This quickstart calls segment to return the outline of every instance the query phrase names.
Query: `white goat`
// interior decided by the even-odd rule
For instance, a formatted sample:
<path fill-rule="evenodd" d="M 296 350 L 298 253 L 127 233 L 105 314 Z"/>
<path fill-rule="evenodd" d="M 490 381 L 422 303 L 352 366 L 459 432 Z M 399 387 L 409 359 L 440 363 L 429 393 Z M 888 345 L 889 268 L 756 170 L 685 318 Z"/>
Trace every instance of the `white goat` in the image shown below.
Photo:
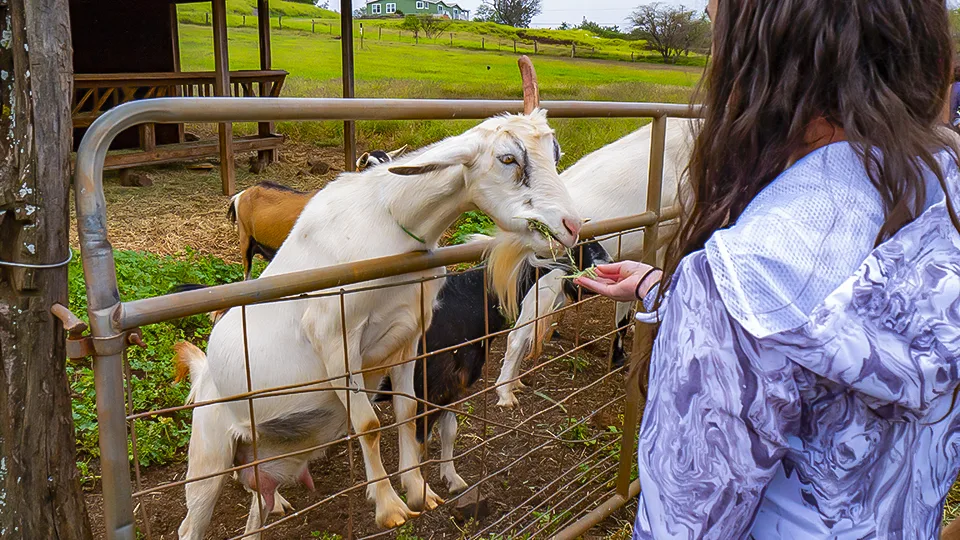
<path fill-rule="evenodd" d="M 639 214 L 646 211 L 647 192 L 652 124 L 648 125 L 584 157 L 562 173 L 560 177 L 570 193 L 581 216 L 595 221 Z M 513 391 L 523 386 L 517 377 L 521 361 L 533 351 L 538 351 L 536 329 L 542 330 L 550 321 L 524 325 L 539 317 L 544 317 L 566 304 L 561 281 L 544 276 L 538 284 L 540 306 L 536 306 L 536 294 L 532 288 L 522 301 L 520 314 L 517 319 L 518 328 L 509 334 L 503 365 L 497 381 L 498 406 L 511 408 L 519 403 Z M 676 204 L 680 180 L 689 160 L 695 120 L 672 118 L 667 121 L 666 146 L 662 192 L 662 208 Z M 636 231 L 622 236 L 622 240 L 612 237 L 600 243 L 615 260 L 640 260 L 643 249 L 643 231 Z M 626 325 L 632 304 L 618 303 L 617 310 L 618 327 Z M 661 239 L 675 232 L 676 222 L 661 228 Z M 622 340 L 619 332 L 614 339 Z"/>
<path fill-rule="evenodd" d="M 541 252 L 550 250 L 550 241 L 528 227 L 528 219 L 543 223 L 557 241 L 569 247 L 576 242 L 582 221 L 555 170 L 560 148 L 542 110 L 528 114 L 494 117 L 461 135 L 447 139 L 413 155 L 399 159 L 390 167 L 375 167 L 344 182 L 334 182 L 313 197 L 263 276 L 268 276 L 436 247 L 441 234 L 465 211 L 476 208 L 485 212 L 503 229 L 523 236 L 527 243 Z M 421 286 L 406 285 L 349 294 L 344 297 L 347 344 L 342 344 L 340 297 L 315 298 L 249 306 L 245 311 L 252 391 L 337 377 L 342 379 L 310 388 L 345 387 L 348 367 L 351 391 L 329 390 L 257 399 L 254 405 L 259 460 L 329 442 L 344 434 L 347 420 L 361 439 L 369 496 L 376 503 L 376 522 L 385 528 L 401 525 L 418 510 L 435 508 L 442 501 L 425 483 L 418 468 L 421 451 L 414 432 L 415 400 L 395 395 L 394 408 L 399 427 L 400 467 L 408 504 L 402 501 L 392 487 L 379 454 L 380 423 L 365 390 L 374 391 L 386 367 L 375 373 L 355 373 L 396 363 L 415 356 L 422 327 L 428 326 L 441 281 L 430 281 L 423 287 L 427 320 L 420 320 Z M 247 402 L 227 402 L 194 409 L 187 478 L 201 477 L 252 462 L 252 430 Z M 210 337 L 206 357 L 196 349 L 179 358 L 190 367 L 193 399 L 203 401 L 247 392 L 242 309 L 230 309 L 216 325 Z M 268 510 L 274 508 L 277 487 L 298 482 L 312 485 L 306 467 L 310 455 L 300 455 L 260 464 L 256 476 L 251 466 L 240 470 L 239 478 L 249 490 L 259 491 Z M 223 480 L 222 475 L 186 484 L 187 514 L 179 530 L 180 538 L 201 540 L 209 522 Z M 412 361 L 389 369 L 395 391 L 414 396 Z M 257 493 L 253 494 L 247 531 L 262 524 Z M 439 268 L 373 282 L 389 284 L 438 273 Z"/>

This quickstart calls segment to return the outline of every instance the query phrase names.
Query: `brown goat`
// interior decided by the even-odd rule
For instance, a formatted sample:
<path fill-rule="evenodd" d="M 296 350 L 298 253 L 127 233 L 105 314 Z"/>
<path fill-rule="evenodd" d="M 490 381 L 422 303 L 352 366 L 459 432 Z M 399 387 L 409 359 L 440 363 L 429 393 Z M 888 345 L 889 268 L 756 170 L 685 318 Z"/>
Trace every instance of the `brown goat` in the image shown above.
<path fill-rule="evenodd" d="M 227 213 L 228 218 L 237 225 L 244 270 L 244 279 L 250 279 L 253 256 L 259 254 L 268 261 L 272 259 L 288 235 L 307 203 L 319 190 L 305 192 L 267 181 L 265 181 L 240 192 L 232 198 Z M 391 161 L 406 151 L 407 147 L 405 144 L 402 148 L 389 152 L 377 150 L 362 155 L 357 161 L 357 170 L 362 171 L 370 167 Z"/>

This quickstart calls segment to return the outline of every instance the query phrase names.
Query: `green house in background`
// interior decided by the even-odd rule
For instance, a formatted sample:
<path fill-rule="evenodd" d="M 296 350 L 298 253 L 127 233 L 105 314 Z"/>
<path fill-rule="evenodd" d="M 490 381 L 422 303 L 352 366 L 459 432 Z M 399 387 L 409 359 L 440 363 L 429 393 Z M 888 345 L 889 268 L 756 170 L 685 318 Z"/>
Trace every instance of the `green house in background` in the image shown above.
<path fill-rule="evenodd" d="M 441 0 L 368 0 L 365 7 L 365 15 L 372 17 L 384 17 L 395 16 L 399 12 L 405 15 L 432 15 L 449 18 L 455 20 L 469 20 L 469 11 L 461 8 L 458 4 Z"/>

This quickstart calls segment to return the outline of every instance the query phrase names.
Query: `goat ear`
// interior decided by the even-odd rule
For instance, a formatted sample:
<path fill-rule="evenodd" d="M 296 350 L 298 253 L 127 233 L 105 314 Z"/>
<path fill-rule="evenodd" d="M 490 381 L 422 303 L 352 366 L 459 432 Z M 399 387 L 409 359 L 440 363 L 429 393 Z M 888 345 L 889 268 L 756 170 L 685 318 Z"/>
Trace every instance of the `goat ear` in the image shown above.
<path fill-rule="evenodd" d="M 476 147 L 465 143 L 460 144 L 454 143 L 454 147 L 450 148 L 448 144 L 427 151 L 402 165 L 393 166 L 388 169 L 391 173 L 402 176 L 410 176 L 437 171 L 456 166 L 467 165 L 474 159 L 476 152 Z"/>
<path fill-rule="evenodd" d="M 359 171 L 365 168 L 367 164 L 369 157 L 369 152 L 364 152 L 357 160 L 356 165 L 356 169 Z"/>
<path fill-rule="evenodd" d="M 409 145 L 403 145 L 402 147 L 395 150 L 387 153 L 391 160 L 395 159 L 400 156 L 407 150 L 408 146 Z"/>

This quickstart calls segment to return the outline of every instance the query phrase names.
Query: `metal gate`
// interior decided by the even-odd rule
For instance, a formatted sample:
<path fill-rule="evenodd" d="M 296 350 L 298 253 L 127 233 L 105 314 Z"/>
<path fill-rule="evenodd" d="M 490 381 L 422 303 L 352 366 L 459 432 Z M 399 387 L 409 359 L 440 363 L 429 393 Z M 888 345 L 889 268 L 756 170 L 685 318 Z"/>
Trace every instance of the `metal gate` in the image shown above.
<path fill-rule="evenodd" d="M 149 495 L 179 487 L 198 478 L 144 488 L 135 454 L 136 480 L 132 483 L 127 432 L 138 419 L 228 401 L 249 401 L 261 398 L 303 392 L 333 391 L 350 386 L 331 379 L 286 387 L 254 390 L 241 395 L 164 410 L 130 411 L 124 389 L 124 350 L 139 339 L 138 327 L 163 321 L 233 307 L 312 296 L 343 297 L 364 290 L 363 281 L 480 260 L 486 244 L 482 242 L 362 261 L 122 303 L 119 295 L 114 258 L 108 235 L 102 177 L 104 159 L 111 141 L 120 132 L 139 123 L 188 122 L 245 122 L 298 120 L 386 120 L 481 119 L 505 112 L 519 113 L 524 105 L 520 101 L 261 98 L 171 98 L 147 100 L 123 105 L 104 114 L 88 129 L 77 154 L 75 186 L 79 234 L 91 333 L 87 340 L 74 330 L 69 337 L 79 351 L 93 356 L 100 443 L 104 516 L 107 539 L 136 539 L 134 505 L 137 499 L 145 534 L 150 537 Z M 622 431 L 611 436 L 595 437 L 575 461 L 566 462 L 564 455 L 543 485 L 529 486 L 530 496 L 516 509 L 493 516 L 462 536 L 546 537 L 575 538 L 625 504 L 639 492 L 639 481 L 632 480 L 640 397 L 630 384 L 624 392 L 621 370 L 611 370 L 592 383 L 576 389 L 548 407 L 511 424 L 489 418 L 486 398 L 494 388 L 484 375 L 484 388 L 448 407 L 424 402 L 425 409 L 447 409 L 484 426 L 476 444 L 454 456 L 452 461 L 474 459 L 482 462 L 483 478 L 472 484 L 480 493 L 491 481 L 526 463 L 535 452 L 555 452 L 558 446 L 577 443 L 569 435 L 605 409 L 623 410 Z M 649 263 L 655 258 L 659 222 L 672 216 L 671 208 L 662 212 L 660 197 L 667 116 L 690 118 L 699 113 L 686 105 L 560 101 L 541 103 L 551 118 L 654 118 L 646 214 L 586 224 L 580 236 L 587 238 L 644 230 L 645 258 Z M 614 398 L 555 433 L 545 433 L 535 427 L 538 417 L 561 409 L 600 384 L 615 384 L 619 389 Z M 267 531 L 324 506 L 329 501 L 361 492 L 367 482 L 357 481 L 351 459 L 350 484 L 333 494 L 320 494 L 317 502 L 264 526 Z M 581 325 L 577 326 L 574 348 L 528 369 L 521 376 L 547 369 L 584 348 L 612 338 L 616 328 L 581 336 Z M 512 434 L 521 451 L 491 465 L 489 456 Z M 357 435 L 349 432 L 345 438 L 306 451 L 337 444 L 346 445 L 351 458 Z M 647 348 L 644 330 L 635 330 L 634 355 Z M 480 409 L 468 413 L 458 406 L 472 397 L 483 400 Z M 351 502 L 346 536 L 356 536 L 355 505 Z M 595 297 L 578 301 L 562 310 L 577 313 L 585 303 L 603 301 Z M 426 458 L 420 465 L 425 469 L 443 462 Z M 489 333 L 481 339 L 495 339 L 509 331 Z M 329 385 L 320 391 L 313 386 L 321 382 Z M 397 427 L 393 424 L 380 427 L 380 432 Z M 527 324 L 548 324 L 539 318 Z M 434 356 L 438 351 L 405 361 Z"/>

